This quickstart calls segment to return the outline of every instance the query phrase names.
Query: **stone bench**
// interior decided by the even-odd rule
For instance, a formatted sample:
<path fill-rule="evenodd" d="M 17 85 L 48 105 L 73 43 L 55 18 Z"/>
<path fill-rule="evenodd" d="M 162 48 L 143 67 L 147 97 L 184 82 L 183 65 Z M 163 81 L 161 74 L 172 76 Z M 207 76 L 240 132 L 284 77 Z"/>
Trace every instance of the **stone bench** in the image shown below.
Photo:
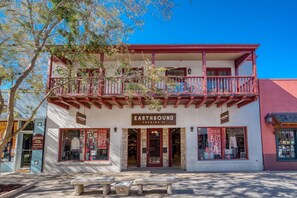
<path fill-rule="evenodd" d="M 107 195 L 110 191 L 111 188 L 110 187 L 111 183 L 113 183 L 115 179 L 114 177 L 99 177 L 85 178 L 82 177 L 74 179 L 71 182 L 71 184 L 75 186 L 75 196 L 79 196 L 83 191 L 84 193 L 84 185 L 89 185 L 94 184 L 103 185 L 103 195 Z"/>
<path fill-rule="evenodd" d="M 175 177 L 148 177 L 146 178 L 142 178 L 136 179 L 134 180 L 134 184 L 138 186 L 138 195 L 142 195 L 143 191 L 143 185 L 156 185 L 163 184 L 167 185 L 167 194 L 171 195 L 172 193 L 172 185 L 175 181 Z"/>

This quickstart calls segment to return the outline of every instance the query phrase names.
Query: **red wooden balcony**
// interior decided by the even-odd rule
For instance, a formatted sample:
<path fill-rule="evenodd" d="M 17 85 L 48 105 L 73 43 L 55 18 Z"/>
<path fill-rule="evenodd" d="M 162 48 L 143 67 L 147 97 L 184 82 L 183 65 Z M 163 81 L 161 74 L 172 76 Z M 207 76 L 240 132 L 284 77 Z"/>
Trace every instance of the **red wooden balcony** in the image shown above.
<path fill-rule="evenodd" d="M 72 107 L 80 108 L 81 105 L 85 107 L 90 108 L 92 104 L 99 108 L 103 105 L 111 110 L 113 105 L 122 108 L 125 104 L 132 108 L 135 104 L 144 107 L 146 103 L 143 92 L 149 90 L 155 90 L 154 96 L 163 102 L 163 106 L 172 105 L 176 107 L 184 104 L 186 108 L 193 104 L 198 108 L 205 104 L 207 108 L 214 104 L 219 107 L 225 104 L 229 107 L 237 104 L 238 108 L 256 100 L 257 92 L 254 76 L 210 76 L 205 79 L 199 76 L 195 77 L 169 77 L 156 81 L 152 81 L 147 78 L 124 80 L 120 77 L 113 77 L 102 80 L 98 78 L 60 78 L 54 77 L 50 78 L 50 88 L 57 87 L 48 101 L 66 108 Z M 133 89 L 128 87 L 133 85 Z M 133 99 L 130 98 L 132 93 Z"/>

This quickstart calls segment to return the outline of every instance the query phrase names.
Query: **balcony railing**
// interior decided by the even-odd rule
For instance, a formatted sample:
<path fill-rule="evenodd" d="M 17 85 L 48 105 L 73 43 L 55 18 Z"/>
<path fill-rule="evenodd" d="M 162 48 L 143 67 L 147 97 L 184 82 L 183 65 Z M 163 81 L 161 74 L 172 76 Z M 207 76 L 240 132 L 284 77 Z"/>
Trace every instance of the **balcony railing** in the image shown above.
<path fill-rule="evenodd" d="M 210 76 L 205 79 L 202 77 L 167 77 L 160 80 L 150 80 L 147 78 L 124 80 L 120 77 L 115 77 L 107 78 L 103 80 L 98 78 L 57 78 L 50 78 L 50 88 L 57 87 L 53 93 L 57 96 L 96 96 L 123 95 L 128 93 L 129 91 L 135 93 L 140 94 L 148 90 L 162 91 L 174 95 L 186 94 L 195 95 L 226 95 L 239 94 L 237 95 L 256 94 L 255 81 L 254 77 L 250 76 Z"/>

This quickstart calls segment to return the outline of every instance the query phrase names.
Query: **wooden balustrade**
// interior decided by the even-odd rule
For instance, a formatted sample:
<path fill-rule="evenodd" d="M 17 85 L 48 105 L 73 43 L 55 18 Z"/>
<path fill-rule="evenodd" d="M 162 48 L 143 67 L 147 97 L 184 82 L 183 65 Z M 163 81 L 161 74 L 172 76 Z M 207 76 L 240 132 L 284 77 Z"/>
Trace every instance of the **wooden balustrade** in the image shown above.
<path fill-rule="evenodd" d="M 131 92 L 141 94 L 145 91 L 151 90 L 157 93 L 158 91 L 176 95 L 180 94 L 203 95 L 203 83 L 205 79 L 202 77 L 194 77 L 167 77 L 152 80 L 144 77 L 140 78 L 123 79 L 120 77 L 107 77 L 103 80 L 98 78 L 79 78 L 81 77 L 73 78 L 50 78 L 50 88 L 58 86 L 58 88 L 54 90 L 54 95 L 59 96 L 70 96 L 83 95 L 87 96 L 122 95 Z M 207 94 L 211 95 L 214 94 L 218 95 L 223 94 L 229 95 L 234 94 L 255 94 L 255 86 L 254 77 L 250 76 L 208 76 L 206 79 L 206 86 Z"/>

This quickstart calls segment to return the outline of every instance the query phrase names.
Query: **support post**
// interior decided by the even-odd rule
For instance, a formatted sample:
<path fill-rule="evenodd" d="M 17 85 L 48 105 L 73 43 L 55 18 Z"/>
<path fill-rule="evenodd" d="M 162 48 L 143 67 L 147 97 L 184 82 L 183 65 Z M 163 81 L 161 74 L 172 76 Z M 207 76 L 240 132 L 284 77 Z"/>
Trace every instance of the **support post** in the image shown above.
<path fill-rule="evenodd" d="M 101 96 L 103 95 L 104 91 L 104 74 L 105 76 L 104 68 L 103 63 L 104 65 L 104 55 L 102 52 L 100 55 L 100 61 L 99 76 L 98 91 L 99 92 L 98 95 Z"/>
<path fill-rule="evenodd" d="M 155 67 L 155 52 L 153 50 L 152 55 L 152 66 Z"/>
<path fill-rule="evenodd" d="M 202 64 L 203 80 L 203 93 L 205 97 L 207 94 L 207 79 L 206 64 L 206 53 L 204 52 L 202 52 Z"/>
<path fill-rule="evenodd" d="M 47 87 L 46 93 L 50 90 L 51 86 L 51 81 L 52 73 L 52 69 L 53 57 L 51 54 L 51 56 L 48 63 L 49 67 L 48 68 L 48 75 L 47 84 L 46 89 Z"/>
<path fill-rule="evenodd" d="M 258 82 L 256 68 L 256 55 L 254 50 L 252 53 L 252 67 L 253 71 L 254 83 L 254 92 L 257 96 L 258 94 Z"/>

